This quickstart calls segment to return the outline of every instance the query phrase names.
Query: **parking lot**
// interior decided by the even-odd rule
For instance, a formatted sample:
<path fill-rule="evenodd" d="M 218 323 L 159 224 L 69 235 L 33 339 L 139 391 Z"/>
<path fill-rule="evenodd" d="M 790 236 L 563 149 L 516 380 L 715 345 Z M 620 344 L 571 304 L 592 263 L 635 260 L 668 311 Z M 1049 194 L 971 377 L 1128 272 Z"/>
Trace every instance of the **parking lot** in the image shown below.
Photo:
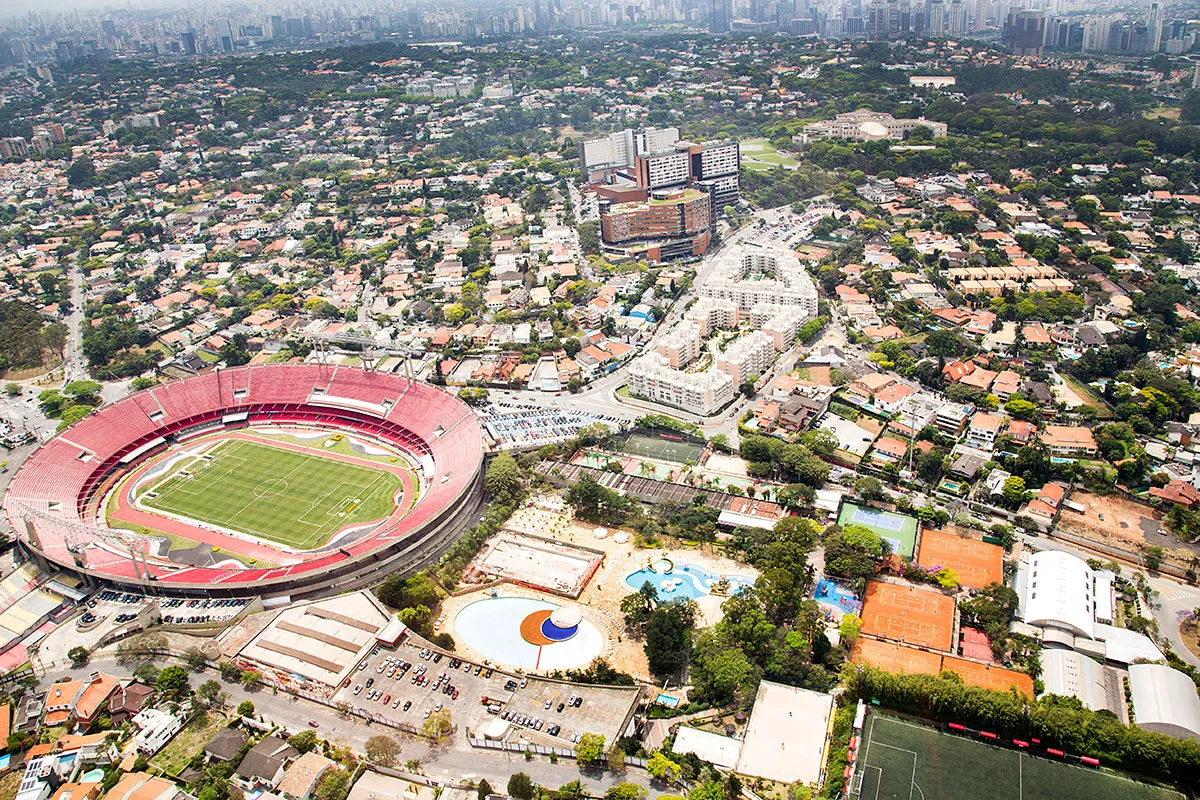
<path fill-rule="evenodd" d="M 157 600 L 163 622 L 167 624 L 191 624 L 230 620 L 250 601 L 242 599 L 187 600 L 179 598 Z M 105 622 L 117 625 L 132 621 L 151 598 L 145 595 L 117 590 L 103 590 L 89 600 L 83 620 L 85 624 L 93 622 L 93 618 L 103 618 Z"/>
<path fill-rule="evenodd" d="M 610 741 L 617 739 L 637 697 L 636 689 L 608 689 L 537 679 L 462 660 L 422 644 L 403 643 L 395 648 L 377 647 L 340 686 L 333 700 L 418 727 L 435 711 L 449 709 L 453 723 L 479 732 L 497 717 L 505 719 L 527 740 L 547 745 L 570 746 L 584 732 L 602 733 Z"/>

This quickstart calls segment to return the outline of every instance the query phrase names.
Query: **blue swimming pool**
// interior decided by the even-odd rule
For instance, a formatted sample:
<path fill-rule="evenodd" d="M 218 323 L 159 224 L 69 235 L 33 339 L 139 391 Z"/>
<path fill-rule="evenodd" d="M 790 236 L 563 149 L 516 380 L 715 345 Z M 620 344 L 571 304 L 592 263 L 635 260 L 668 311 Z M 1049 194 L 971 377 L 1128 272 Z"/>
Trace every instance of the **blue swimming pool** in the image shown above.
<path fill-rule="evenodd" d="M 671 599 L 680 598 L 695 599 L 711 594 L 710 590 L 721 577 L 727 578 L 729 585 L 729 594 L 734 594 L 754 584 L 755 579 L 749 576 L 733 574 L 718 575 L 698 566 L 674 561 L 673 568 L 668 572 L 661 571 L 661 562 L 658 562 L 659 571 L 648 568 L 639 570 L 629 574 L 626 578 L 626 585 L 635 590 L 640 589 L 647 581 L 653 586 L 661 599 Z"/>
<path fill-rule="evenodd" d="M 834 607 L 842 612 L 857 613 L 861 611 L 862 603 L 853 592 L 844 587 L 835 580 L 824 578 L 819 580 L 814 588 L 814 599 L 823 604 Z"/>

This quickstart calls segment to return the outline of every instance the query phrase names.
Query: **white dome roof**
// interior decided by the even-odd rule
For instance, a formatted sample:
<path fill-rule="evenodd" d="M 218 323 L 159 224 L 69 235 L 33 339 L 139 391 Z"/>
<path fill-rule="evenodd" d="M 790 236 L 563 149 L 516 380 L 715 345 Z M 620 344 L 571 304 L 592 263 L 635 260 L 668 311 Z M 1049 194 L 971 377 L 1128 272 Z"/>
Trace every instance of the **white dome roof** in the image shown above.
<path fill-rule="evenodd" d="M 860 124 L 859 129 L 864 136 L 876 138 L 883 138 L 887 136 L 888 132 L 886 127 L 878 121 L 869 120 Z"/>
<path fill-rule="evenodd" d="M 551 624 L 560 629 L 570 629 L 578 626 L 582 620 L 582 612 L 578 606 L 568 606 L 558 608 L 551 614 L 550 619 Z"/>

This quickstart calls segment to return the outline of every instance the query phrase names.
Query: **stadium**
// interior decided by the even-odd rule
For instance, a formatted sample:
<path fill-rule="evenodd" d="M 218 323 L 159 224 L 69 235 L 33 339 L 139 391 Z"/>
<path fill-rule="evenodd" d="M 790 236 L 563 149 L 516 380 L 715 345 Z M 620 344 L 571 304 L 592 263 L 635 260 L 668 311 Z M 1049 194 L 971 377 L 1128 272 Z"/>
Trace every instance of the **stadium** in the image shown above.
<path fill-rule="evenodd" d="M 48 441 L 16 472 L 5 498 L 4 510 L 20 541 L 37 558 L 92 580 L 172 593 L 226 596 L 310 597 L 353 589 L 431 562 L 478 513 L 482 500 L 483 434 L 477 418 L 463 402 L 433 386 L 396 375 L 316 364 L 243 367 L 221 370 L 146 389 L 95 412 Z"/>

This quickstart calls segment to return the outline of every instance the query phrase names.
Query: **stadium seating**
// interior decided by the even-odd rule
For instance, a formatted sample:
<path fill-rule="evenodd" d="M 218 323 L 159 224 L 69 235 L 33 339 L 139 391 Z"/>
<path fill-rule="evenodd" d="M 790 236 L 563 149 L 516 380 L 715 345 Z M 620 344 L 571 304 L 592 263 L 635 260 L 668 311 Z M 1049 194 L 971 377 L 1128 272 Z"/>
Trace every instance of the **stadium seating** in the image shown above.
<path fill-rule="evenodd" d="M 361 433 L 390 442 L 434 468 L 423 476 L 423 488 L 415 508 L 397 513 L 368 537 L 346 548 L 355 557 L 412 534 L 471 492 L 482 464 L 483 432 L 475 415 L 460 400 L 435 387 L 399 376 L 351 368 L 316 365 L 266 365 L 217 371 L 148 389 L 97 411 L 43 446 L 19 470 L 8 487 L 4 508 L 15 529 L 26 506 L 63 519 L 62 526 L 41 518 L 35 525 L 40 546 L 49 559 L 71 567 L 78 557 L 67 549 L 74 540 L 67 523 L 94 525 L 97 502 L 129 465 L 121 459 L 148 443 L 221 427 L 222 416 L 245 412 L 251 424 L 303 424 Z M 327 568 L 348 557 L 340 550 L 281 568 L 240 570 L 187 567 L 152 559 L 149 566 L 157 581 L 189 583 L 248 582 Z M 137 569 L 119 545 L 99 544 L 86 550 L 87 570 L 117 579 L 137 578 Z M 377 404 L 393 403 L 385 419 L 354 409 L 309 404 L 315 392 Z M 150 455 L 141 453 L 134 464 Z"/>

